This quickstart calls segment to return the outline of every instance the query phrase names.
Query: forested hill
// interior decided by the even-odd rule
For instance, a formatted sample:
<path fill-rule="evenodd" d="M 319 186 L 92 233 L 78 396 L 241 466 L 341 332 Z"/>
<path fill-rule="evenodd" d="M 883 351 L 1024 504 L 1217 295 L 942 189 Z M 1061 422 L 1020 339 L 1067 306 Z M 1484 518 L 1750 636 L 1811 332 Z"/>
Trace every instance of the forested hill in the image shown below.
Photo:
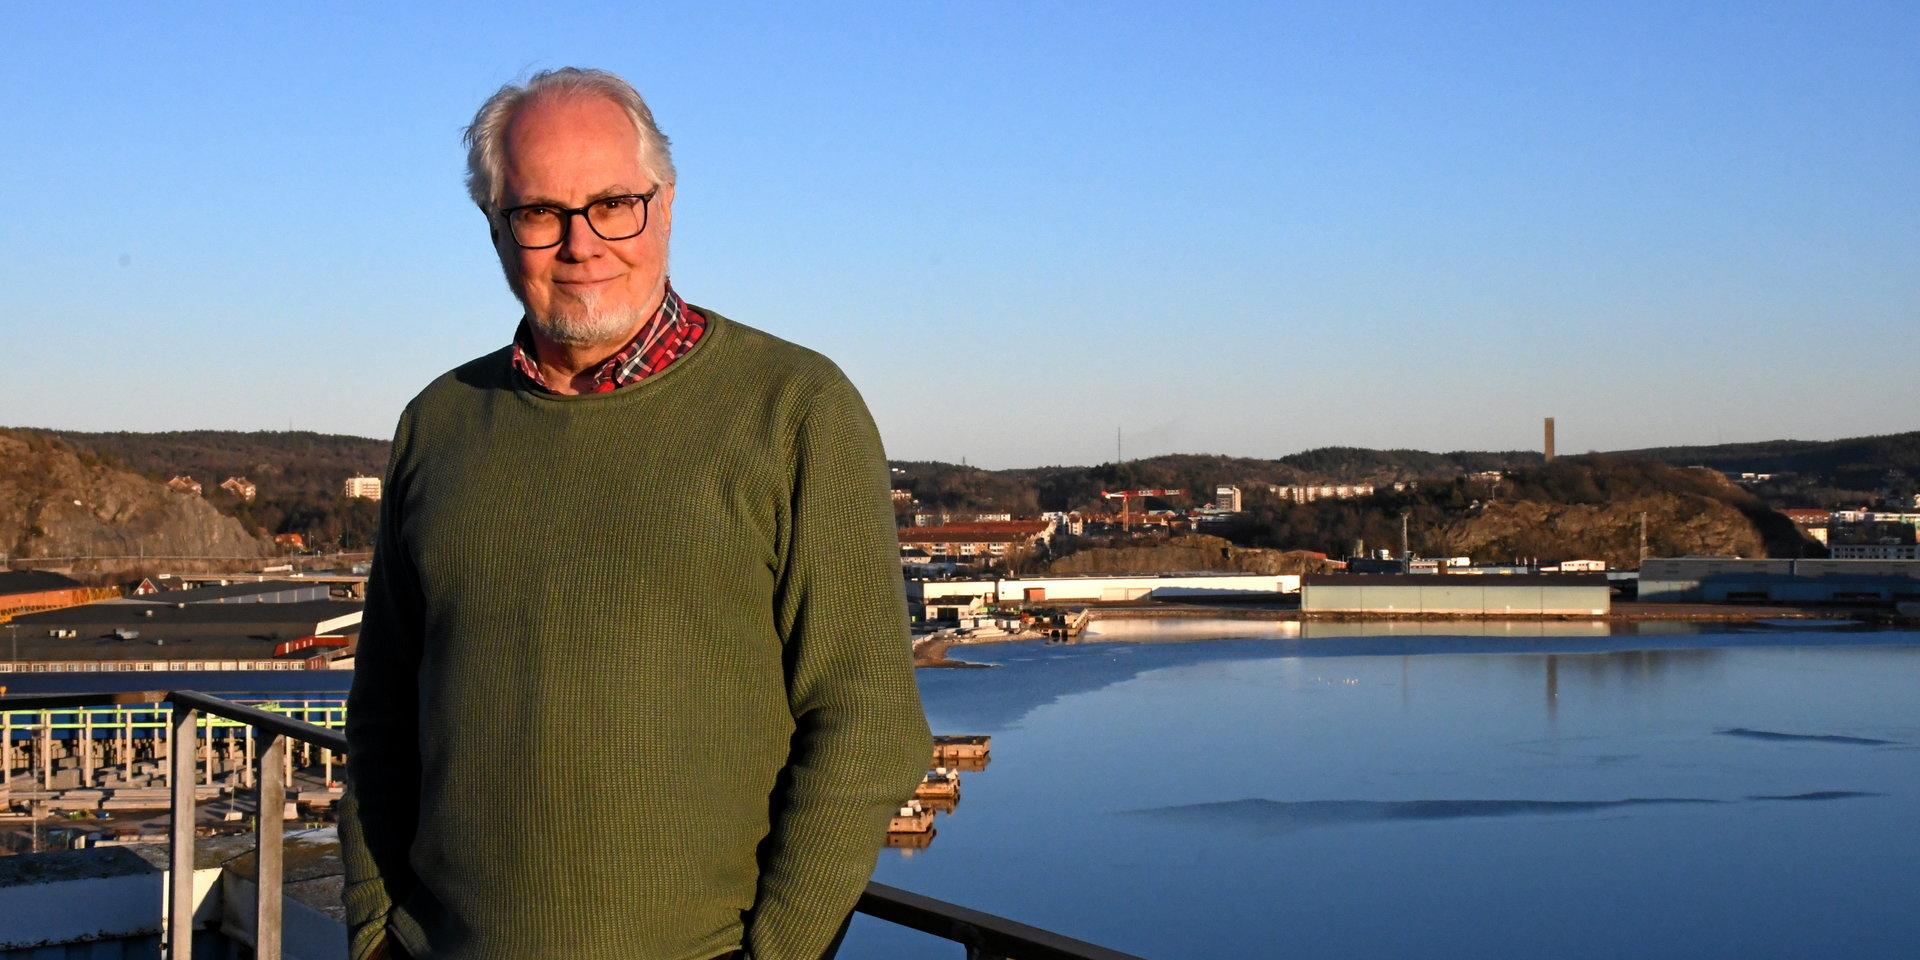
<path fill-rule="evenodd" d="M 1245 512 L 1209 530 L 1243 546 L 1315 550 L 1342 556 L 1357 539 L 1375 548 L 1398 548 L 1401 516 L 1406 516 L 1410 547 L 1421 556 L 1469 556 L 1479 561 L 1601 559 L 1618 568 L 1637 566 L 1641 523 L 1645 519 L 1649 555 L 1820 556 L 1822 550 L 1759 498 L 1716 473 L 1603 455 L 1581 455 L 1517 469 L 1494 481 L 1467 475 L 1422 481 L 1416 489 L 1382 491 L 1373 497 L 1288 504 L 1259 489 L 1246 495 Z"/>
<path fill-rule="evenodd" d="M 129 469 L 163 481 L 179 473 L 195 477 L 208 491 L 230 476 L 241 475 L 259 485 L 261 494 L 337 495 L 346 476 L 381 474 L 389 446 L 388 440 L 300 431 L 264 431 L 252 432 L 197 430 L 152 433 L 43 431 L 118 462 Z"/>
<path fill-rule="evenodd" d="M 1129 487 L 1182 488 L 1204 503 L 1215 484 L 1370 483 L 1385 485 L 1400 481 L 1539 466 L 1543 459 L 1537 451 L 1457 451 L 1440 453 L 1405 449 L 1379 450 L 1351 447 L 1321 447 L 1273 459 L 1175 453 L 1113 465 L 1033 467 L 992 471 L 933 461 L 895 461 L 900 484 L 929 506 L 1025 513 L 1096 506 L 1101 491 Z M 293 431 L 244 432 L 200 430 L 157 433 L 45 431 L 158 480 L 182 473 L 198 478 L 209 490 L 229 475 L 243 475 L 260 485 L 261 497 L 315 499 L 334 496 L 346 476 L 381 473 L 389 444 L 383 439 Z M 1733 471 L 1795 473 L 1829 486 L 1853 490 L 1876 490 L 1889 470 L 1920 478 L 1920 431 L 1829 441 L 1775 441 L 1621 451 L 1608 456 Z"/>
<path fill-rule="evenodd" d="M 1132 488 L 1178 488 L 1187 495 L 1149 503 L 1153 507 L 1190 507 L 1209 502 L 1216 484 L 1239 484 L 1249 497 L 1282 484 L 1373 483 L 1385 493 L 1395 481 L 1414 481 L 1435 495 L 1457 479 L 1490 470 L 1522 475 L 1542 469 L 1537 451 L 1447 452 L 1327 447 L 1270 459 L 1179 453 L 1091 466 L 1049 466 L 993 471 L 938 462 L 896 461 L 894 482 L 925 506 L 1029 515 L 1048 510 L 1112 509 L 1101 491 Z M 204 484 L 207 501 L 260 534 L 298 532 L 319 545 L 361 549 L 370 541 L 375 515 L 373 503 L 342 499 L 339 486 L 348 475 L 381 473 L 389 447 L 385 440 L 304 432 L 192 431 L 157 433 L 43 431 L 155 480 L 188 473 Z M 1762 497 L 1789 504 L 1861 502 L 1864 493 L 1886 488 L 1889 474 L 1920 478 L 1920 432 L 1819 442 L 1794 441 L 1663 448 L 1604 455 L 1599 476 L 1617 476 L 1624 460 L 1736 471 L 1797 473 L 1796 486 L 1758 489 Z M 1342 546 L 1332 533 L 1366 527 L 1363 537 L 1376 542 L 1408 504 L 1349 502 L 1368 518 L 1313 520 L 1319 509 L 1295 518 L 1309 525 L 1272 539 L 1275 546 L 1326 549 Z M 1680 473 L 1660 472 L 1635 478 L 1636 497 L 1663 487 L 1699 497 Z M 1768 540 L 1775 549 L 1785 548 L 1783 531 L 1766 526 L 1755 502 L 1739 501 L 1737 509 L 1754 523 L 1752 541 Z M 259 485 L 259 498 L 250 505 L 217 491 L 218 482 L 237 473 Z M 1488 549 L 1543 553 L 1516 532 L 1489 538 Z M 1457 530 L 1458 536 L 1440 538 L 1464 547 L 1476 538 Z M 1733 506 L 1733 496 L 1722 491 L 1711 498 Z M 1543 503 L 1554 499 L 1547 494 L 1526 500 Z"/>
<path fill-rule="evenodd" d="M 377 523 L 377 506 L 373 501 L 345 499 L 342 484 L 349 476 L 383 474 L 389 445 L 387 440 L 299 431 L 265 431 L 253 432 L 198 430 L 154 433 L 41 431 L 153 480 L 164 481 L 175 475 L 189 475 L 202 485 L 204 499 L 221 512 L 238 519 L 245 528 L 261 535 L 296 533 L 312 548 L 353 550 L 370 548 Z M 242 476 L 257 486 L 257 497 L 250 503 L 218 488 L 229 476 Z"/>
<path fill-rule="evenodd" d="M 1318 482 L 1346 482 L 1361 481 L 1386 482 L 1438 475 L 1512 469 L 1540 464 L 1544 458 L 1539 451 L 1460 451 L 1437 453 L 1406 449 L 1378 450 L 1348 447 L 1323 447 L 1284 456 L 1278 461 L 1302 472 Z"/>
<path fill-rule="evenodd" d="M 1788 472 L 1816 478 L 1832 487 L 1870 491 L 1881 484 L 1890 470 L 1911 477 L 1920 477 L 1920 431 L 1902 433 L 1827 441 L 1803 441 L 1783 440 L 1703 446 L 1668 447 L 1618 452 L 1615 456 L 1651 460 L 1680 466 L 1701 465 L 1724 471 L 1768 473 Z"/>
<path fill-rule="evenodd" d="M 933 461 L 896 462 L 896 485 L 911 490 L 919 502 L 931 507 L 1017 513 L 1099 508 L 1101 491 L 1128 488 L 1178 488 L 1186 491 L 1186 497 L 1154 506 L 1186 506 L 1208 502 L 1216 484 L 1236 484 L 1247 490 L 1273 484 L 1370 483 L 1383 488 L 1397 481 L 1430 481 L 1489 471 L 1513 472 L 1539 468 L 1544 460 L 1538 451 L 1460 451 L 1441 453 L 1328 446 L 1272 459 L 1186 454 L 1161 455 L 1116 465 L 1034 467 L 992 471 Z M 1704 466 L 1724 471 L 1798 474 L 1794 483 L 1765 491 L 1768 495 L 1807 503 L 1852 502 L 1886 486 L 1889 473 L 1920 480 L 1920 431 L 1904 434 L 1825 441 L 1783 441 L 1653 449 L 1603 454 L 1613 460 L 1641 460 L 1677 466 Z"/>

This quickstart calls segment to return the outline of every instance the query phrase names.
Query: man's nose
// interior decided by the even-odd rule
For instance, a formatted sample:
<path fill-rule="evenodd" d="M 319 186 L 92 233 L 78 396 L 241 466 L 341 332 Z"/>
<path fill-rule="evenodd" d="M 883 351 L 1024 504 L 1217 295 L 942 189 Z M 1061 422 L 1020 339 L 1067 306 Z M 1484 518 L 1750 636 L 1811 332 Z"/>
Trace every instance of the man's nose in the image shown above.
<path fill-rule="evenodd" d="M 605 243 L 593 229 L 589 223 L 585 212 L 573 212 L 568 215 L 562 242 L 557 253 L 571 260 L 579 260 L 588 258 L 598 252 Z"/>

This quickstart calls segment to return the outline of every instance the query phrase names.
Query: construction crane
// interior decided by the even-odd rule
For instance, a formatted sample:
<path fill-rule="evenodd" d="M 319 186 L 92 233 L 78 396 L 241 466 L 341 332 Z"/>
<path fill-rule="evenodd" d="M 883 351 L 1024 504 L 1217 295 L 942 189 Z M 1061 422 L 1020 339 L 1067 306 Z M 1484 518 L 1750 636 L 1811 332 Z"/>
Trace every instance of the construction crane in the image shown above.
<path fill-rule="evenodd" d="M 1106 499 L 1121 499 L 1123 503 L 1123 530 L 1130 529 L 1131 503 L 1135 498 L 1183 496 L 1186 492 L 1181 489 L 1135 489 L 1109 492 L 1102 491 L 1101 496 Z"/>

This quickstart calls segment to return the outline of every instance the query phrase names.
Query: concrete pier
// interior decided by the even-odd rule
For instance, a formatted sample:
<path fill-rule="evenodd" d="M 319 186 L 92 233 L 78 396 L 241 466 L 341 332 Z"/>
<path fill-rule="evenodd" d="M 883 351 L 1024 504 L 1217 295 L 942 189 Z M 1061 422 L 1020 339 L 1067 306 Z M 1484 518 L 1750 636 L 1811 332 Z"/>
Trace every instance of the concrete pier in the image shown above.
<path fill-rule="evenodd" d="M 140 811 L 164 813 L 169 805 L 173 743 L 169 710 L 143 705 L 0 712 L 0 821 L 31 822 L 54 816 L 92 815 L 103 823 L 85 819 L 59 822 L 67 831 L 103 837 L 124 832 Z M 192 749 L 196 794 L 206 800 L 229 798 L 239 804 L 255 786 L 254 760 L 260 749 L 250 728 L 203 716 Z M 340 791 L 335 766 L 345 758 L 331 750 L 305 745 L 282 751 L 281 775 L 292 794 L 287 817 L 300 807 L 328 815 Z M 344 724 L 344 706 L 339 701 L 276 701 L 259 706 L 336 729 Z"/>

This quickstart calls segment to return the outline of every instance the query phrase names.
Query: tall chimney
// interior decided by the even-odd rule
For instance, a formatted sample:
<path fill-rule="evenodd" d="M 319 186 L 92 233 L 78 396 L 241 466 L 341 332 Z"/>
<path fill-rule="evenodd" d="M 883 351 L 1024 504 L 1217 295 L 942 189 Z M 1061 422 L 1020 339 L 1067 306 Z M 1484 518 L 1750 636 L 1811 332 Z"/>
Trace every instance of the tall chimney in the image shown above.
<path fill-rule="evenodd" d="M 1553 417 L 1545 417 L 1544 422 L 1544 459 L 1550 463 L 1555 457 L 1555 425 Z"/>

